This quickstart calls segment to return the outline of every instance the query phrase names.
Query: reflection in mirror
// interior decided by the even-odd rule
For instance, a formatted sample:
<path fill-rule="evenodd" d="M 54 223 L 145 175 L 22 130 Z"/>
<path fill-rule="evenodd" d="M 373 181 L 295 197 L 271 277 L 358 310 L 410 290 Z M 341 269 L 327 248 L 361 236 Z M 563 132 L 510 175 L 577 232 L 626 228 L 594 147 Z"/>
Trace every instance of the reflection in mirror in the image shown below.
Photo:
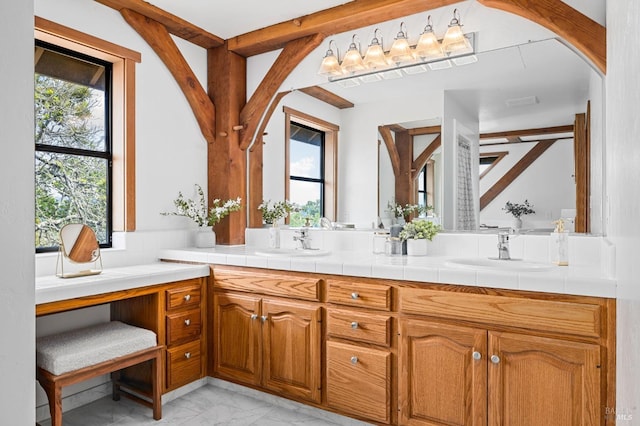
<path fill-rule="evenodd" d="M 63 278 L 66 278 L 98 274 L 102 272 L 102 264 L 99 243 L 93 230 L 85 224 L 73 223 L 64 226 L 60 232 L 60 245 L 57 265 L 56 266 L 56 275 Z"/>

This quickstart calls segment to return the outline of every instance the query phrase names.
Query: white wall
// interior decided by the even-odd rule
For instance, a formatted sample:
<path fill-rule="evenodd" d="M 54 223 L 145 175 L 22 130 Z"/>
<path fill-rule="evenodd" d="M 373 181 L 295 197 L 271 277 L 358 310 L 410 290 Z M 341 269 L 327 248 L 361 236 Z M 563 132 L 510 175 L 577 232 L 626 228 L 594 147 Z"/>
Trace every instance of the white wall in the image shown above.
<path fill-rule="evenodd" d="M 618 282 L 617 299 L 617 415 L 631 415 L 632 419 L 620 419 L 619 424 L 636 424 L 640 419 L 640 326 L 640 267 L 638 260 L 640 241 L 640 222 L 637 218 L 640 207 L 640 147 L 637 142 L 640 131 L 640 121 L 638 117 L 640 101 L 640 93 L 637 89 L 638 76 L 640 72 L 640 56 L 628 52 L 637 52 L 640 33 L 640 3 L 632 0 L 607 2 L 607 42 L 606 121 L 607 161 L 606 181 L 609 200 L 608 236 L 616 245 L 617 277 Z"/>
<path fill-rule="evenodd" d="M 33 137 L 33 3 L 28 1 L 5 1 L 0 4 L 0 49 L 3 53 L 3 58 L 0 62 L 0 122 L 2 126 L 2 141 L 4 153 L 0 158 L 0 234 L 2 238 L 0 252 L 3 268 L 3 275 L 0 291 L 0 374 L 3 384 L 0 388 L 0 423 L 10 425 L 31 425 L 35 424 L 34 409 L 35 397 L 34 374 L 35 370 L 34 305 L 34 244 L 33 235 L 34 213 L 33 160 L 34 156 Z"/>
<path fill-rule="evenodd" d="M 557 141 L 532 164 L 499 195 L 480 212 L 480 223 L 492 226 L 511 226 L 511 215 L 502 210 L 506 202 L 521 203 L 526 199 L 534 206 L 535 214 L 523 216 L 523 228 L 554 228 L 553 221 L 561 217 L 560 209 L 575 209 L 575 191 L 573 145 L 573 139 L 565 139 Z M 484 193 L 489 189 L 525 155 L 538 142 L 528 142 L 515 144 L 486 146 L 481 148 L 481 152 L 509 151 L 507 155 L 480 180 L 480 194 Z"/>

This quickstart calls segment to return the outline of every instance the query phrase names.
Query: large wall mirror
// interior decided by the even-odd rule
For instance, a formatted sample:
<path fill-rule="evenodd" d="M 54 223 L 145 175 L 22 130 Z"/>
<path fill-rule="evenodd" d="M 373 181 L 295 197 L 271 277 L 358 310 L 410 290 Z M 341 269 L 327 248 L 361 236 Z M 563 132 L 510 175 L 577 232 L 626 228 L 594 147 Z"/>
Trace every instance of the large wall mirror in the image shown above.
<path fill-rule="evenodd" d="M 282 86 L 292 92 L 282 97 L 265 128 L 263 151 L 263 199 L 284 199 L 284 105 L 339 126 L 337 182 L 337 220 L 361 227 L 373 227 L 378 217 L 387 217 L 386 206 L 389 200 L 397 199 L 395 172 L 380 128 L 405 129 L 412 134 L 412 160 L 427 165 L 426 197 L 432 202 L 446 230 L 460 230 L 457 196 L 460 140 L 468 140 L 473 153 L 471 163 L 474 224 L 471 231 L 482 229 L 481 225 L 507 227 L 511 219 L 501 210 L 507 201 L 522 203 L 526 199 L 535 205 L 536 213 L 525 218 L 525 227 L 546 232 L 559 216 L 572 214 L 581 195 L 589 218 L 587 233 L 602 234 L 604 141 L 603 80 L 597 71 L 551 32 L 523 18 L 469 1 L 327 38 L 339 46 L 341 58 L 355 33 L 360 38 L 363 53 L 378 27 L 383 35 L 383 46 L 388 49 L 402 21 L 407 26 L 410 43 L 415 43 L 425 25 L 427 15 L 431 15 L 436 34 L 443 35 L 455 6 L 460 11 L 464 32 L 474 32 L 477 61 L 444 69 L 405 75 L 401 78 L 354 85 L 328 81 L 316 74 L 326 46 L 305 59 Z M 590 153 L 587 193 L 580 195 L 576 190 L 576 153 L 573 127 L 575 123 L 585 129 Z M 350 102 L 354 106 L 337 107 L 305 93 L 307 87 L 318 87 Z M 249 65 L 266 69 L 276 54 L 265 54 L 250 60 Z M 521 162 L 530 162 L 515 178 L 512 170 Z M 403 171 L 416 180 L 422 171 L 414 168 Z M 440 146 L 427 149 L 438 136 Z M 430 151 L 428 158 L 418 158 L 425 150 Z M 512 180 L 504 185 L 505 175 Z"/>

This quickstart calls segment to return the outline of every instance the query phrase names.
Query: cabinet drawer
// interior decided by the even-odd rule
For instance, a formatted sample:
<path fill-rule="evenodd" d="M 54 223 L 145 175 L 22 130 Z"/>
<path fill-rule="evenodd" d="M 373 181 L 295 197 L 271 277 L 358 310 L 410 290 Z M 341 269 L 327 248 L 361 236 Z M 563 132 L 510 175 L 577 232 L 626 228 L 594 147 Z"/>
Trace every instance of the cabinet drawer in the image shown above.
<path fill-rule="evenodd" d="M 391 356 L 389 351 L 361 347 L 334 342 L 327 342 L 326 352 L 327 364 L 327 404 L 334 409 L 364 417 L 379 422 L 386 423 L 390 421 L 390 406 L 391 401 L 390 388 L 390 376 Z"/>
<path fill-rule="evenodd" d="M 170 346 L 179 342 L 199 338 L 201 331 L 201 313 L 200 309 L 197 309 L 189 311 L 171 314 L 167 314 L 166 318 L 167 340 L 167 345 Z"/>
<path fill-rule="evenodd" d="M 166 310 L 172 310 L 182 308 L 197 307 L 200 305 L 201 297 L 201 288 L 199 280 L 192 280 L 184 284 L 190 283 L 192 284 L 169 289 L 165 291 L 166 301 Z"/>
<path fill-rule="evenodd" d="M 390 346 L 391 328 L 391 317 L 384 315 L 367 314 L 338 310 L 329 310 L 327 314 L 327 332 L 330 336 L 371 343 L 386 346 Z"/>
<path fill-rule="evenodd" d="M 472 294 L 413 288 L 400 288 L 400 299 L 399 303 L 401 312 L 442 318 L 466 320 L 489 325 L 494 324 L 548 332 L 555 332 L 594 337 L 601 336 L 601 315 L 602 307 L 595 303 L 532 299 L 499 295 Z"/>
<path fill-rule="evenodd" d="M 178 386 L 197 380 L 201 377 L 201 343 L 199 339 L 167 350 L 167 367 L 166 371 L 167 377 L 167 388 L 172 388 Z"/>
<path fill-rule="evenodd" d="M 332 303 L 390 311 L 391 307 L 391 286 L 335 280 L 328 280 L 328 301 Z"/>
<path fill-rule="evenodd" d="M 239 291 L 296 298 L 316 301 L 320 301 L 320 291 L 321 279 L 307 278 L 274 274 L 263 274 L 254 272 L 248 273 L 237 271 L 232 272 L 228 271 L 214 270 L 214 284 L 216 288 Z"/>

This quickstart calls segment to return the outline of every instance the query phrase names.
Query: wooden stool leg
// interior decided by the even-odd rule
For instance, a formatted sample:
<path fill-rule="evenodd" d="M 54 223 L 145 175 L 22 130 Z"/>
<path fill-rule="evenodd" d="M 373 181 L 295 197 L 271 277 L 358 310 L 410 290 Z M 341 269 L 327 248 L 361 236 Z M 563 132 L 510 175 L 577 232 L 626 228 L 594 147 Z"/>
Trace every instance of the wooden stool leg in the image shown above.
<path fill-rule="evenodd" d="M 120 400 L 120 381 L 121 377 L 120 370 L 111 373 L 112 387 L 112 398 L 115 402 Z"/>
<path fill-rule="evenodd" d="M 152 386 L 153 418 L 156 420 L 160 420 L 162 417 L 162 401 L 161 396 L 162 374 L 162 369 L 160 368 L 161 358 L 161 353 L 162 352 L 158 351 L 157 356 L 152 359 Z"/>

